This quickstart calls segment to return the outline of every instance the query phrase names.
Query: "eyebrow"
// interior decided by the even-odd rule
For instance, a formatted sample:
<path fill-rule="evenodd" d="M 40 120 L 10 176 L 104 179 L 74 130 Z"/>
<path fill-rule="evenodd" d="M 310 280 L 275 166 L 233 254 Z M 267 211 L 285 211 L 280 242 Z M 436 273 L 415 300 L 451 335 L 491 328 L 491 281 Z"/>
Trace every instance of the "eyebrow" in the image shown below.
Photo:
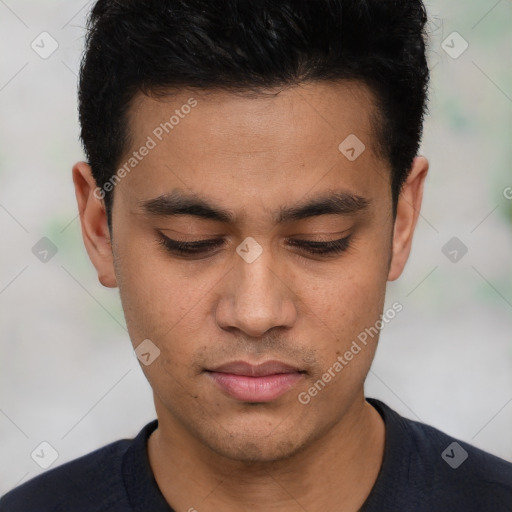
<path fill-rule="evenodd" d="M 139 202 L 139 206 L 143 212 L 152 216 L 167 217 L 182 215 L 195 216 L 204 219 L 222 222 L 228 224 L 234 224 L 236 219 L 235 213 L 229 210 L 223 209 L 205 198 L 200 198 L 194 195 L 188 195 L 176 190 L 170 193 L 162 195 L 156 198 Z M 339 215 L 351 215 L 368 209 L 372 201 L 361 196 L 349 192 L 336 191 L 321 195 L 290 207 L 281 207 L 273 219 L 276 224 L 297 221 L 313 217 L 330 214 Z"/>

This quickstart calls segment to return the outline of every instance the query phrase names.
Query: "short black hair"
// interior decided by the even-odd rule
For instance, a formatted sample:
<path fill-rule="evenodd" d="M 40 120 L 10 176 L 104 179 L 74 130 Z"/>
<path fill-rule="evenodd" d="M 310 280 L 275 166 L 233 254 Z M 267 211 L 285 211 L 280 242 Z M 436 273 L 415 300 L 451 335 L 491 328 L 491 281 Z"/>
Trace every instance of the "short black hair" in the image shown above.
<path fill-rule="evenodd" d="M 378 118 L 376 145 L 392 170 L 392 193 L 394 214 L 399 194 L 420 144 L 427 105 L 429 74 L 426 56 L 427 36 L 426 31 L 427 15 L 422 0 L 98 0 L 92 9 L 87 24 L 86 45 L 80 68 L 79 87 L 79 113 L 82 143 L 98 187 L 103 188 L 112 177 L 130 143 L 130 135 L 127 119 L 131 101 L 138 92 L 154 97 L 179 88 L 222 89 L 237 92 L 291 86 L 307 82 L 337 80 L 357 80 L 368 86 L 376 99 Z M 103 194 L 110 229 L 113 195 L 111 191 Z"/>

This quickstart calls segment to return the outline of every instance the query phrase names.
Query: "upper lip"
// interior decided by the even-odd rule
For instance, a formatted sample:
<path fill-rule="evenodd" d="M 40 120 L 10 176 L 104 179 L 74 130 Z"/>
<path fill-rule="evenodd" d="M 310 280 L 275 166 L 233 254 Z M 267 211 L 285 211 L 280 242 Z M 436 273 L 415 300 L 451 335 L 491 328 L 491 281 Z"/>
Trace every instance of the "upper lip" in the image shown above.
<path fill-rule="evenodd" d="M 220 373 L 226 373 L 243 376 L 249 376 L 258 377 L 278 374 L 302 372 L 298 368 L 279 361 L 272 360 L 256 365 L 254 365 L 244 361 L 235 361 L 224 364 L 208 371 Z"/>

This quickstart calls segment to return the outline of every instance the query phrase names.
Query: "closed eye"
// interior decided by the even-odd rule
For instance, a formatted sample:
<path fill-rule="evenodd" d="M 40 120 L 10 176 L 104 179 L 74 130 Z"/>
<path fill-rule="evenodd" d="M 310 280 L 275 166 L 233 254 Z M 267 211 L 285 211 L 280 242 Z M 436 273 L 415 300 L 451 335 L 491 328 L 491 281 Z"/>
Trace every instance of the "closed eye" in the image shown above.
<path fill-rule="evenodd" d="M 287 242 L 292 246 L 298 247 L 312 254 L 319 254 L 323 255 L 328 254 L 338 254 L 343 252 L 348 249 L 351 237 L 350 235 L 343 238 L 336 240 L 325 242 L 303 240 L 291 239 Z"/>
<path fill-rule="evenodd" d="M 174 254 L 181 256 L 197 256 L 211 253 L 216 249 L 225 245 L 225 239 L 215 239 L 186 242 L 171 239 L 159 232 L 160 237 L 157 242 L 162 245 L 169 251 Z M 312 255 L 328 255 L 339 254 L 345 251 L 349 248 L 351 235 L 341 238 L 341 239 L 325 242 L 307 240 L 289 239 L 288 244 L 293 247 L 296 247 Z"/>

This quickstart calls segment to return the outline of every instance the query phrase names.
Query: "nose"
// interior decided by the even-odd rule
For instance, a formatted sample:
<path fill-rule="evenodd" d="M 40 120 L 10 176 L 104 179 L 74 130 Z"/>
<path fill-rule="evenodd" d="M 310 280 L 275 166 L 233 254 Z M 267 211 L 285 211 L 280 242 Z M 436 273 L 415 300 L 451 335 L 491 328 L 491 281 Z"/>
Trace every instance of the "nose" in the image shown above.
<path fill-rule="evenodd" d="M 236 255 L 234 259 L 234 266 L 226 276 L 223 282 L 216 310 L 216 320 L 219 327 L 229 331 L 238 330 L 251 337 L 260 337 L 273 327 L 288 328 L 294 324 L 297 316 L 296 300 L 290 274 L 283 265 L 279 265 L 273 257 L 270 250 L 264 250 L 255 261 L 249 262 Z"/>

